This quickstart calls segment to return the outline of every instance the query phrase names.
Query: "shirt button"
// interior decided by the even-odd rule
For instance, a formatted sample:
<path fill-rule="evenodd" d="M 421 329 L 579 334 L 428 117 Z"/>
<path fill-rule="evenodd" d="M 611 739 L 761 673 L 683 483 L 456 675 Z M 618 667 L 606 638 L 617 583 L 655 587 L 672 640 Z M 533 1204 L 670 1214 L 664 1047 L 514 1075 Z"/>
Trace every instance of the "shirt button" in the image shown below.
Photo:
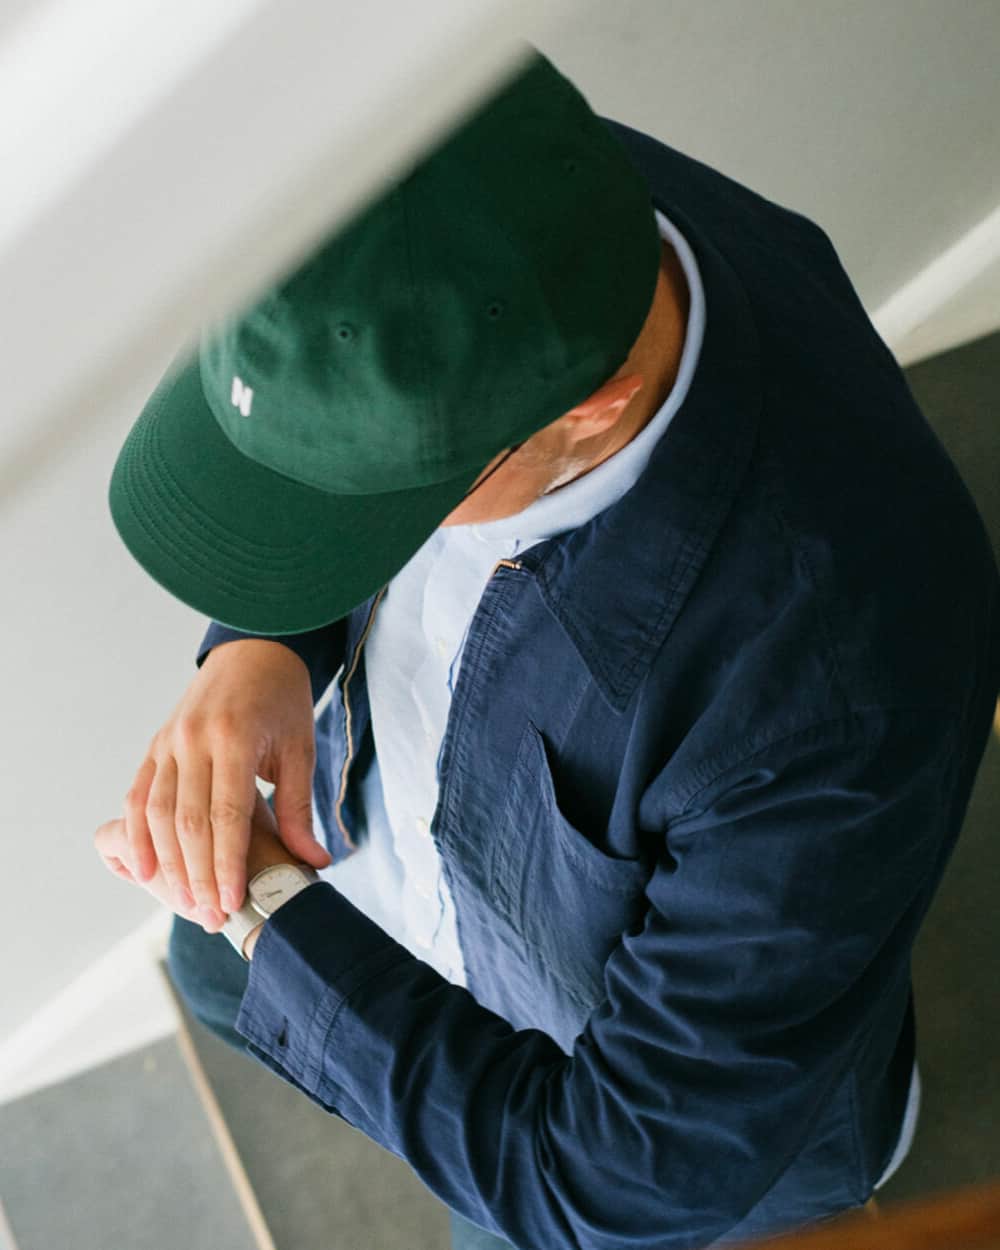
<path fill-rule="evenodd" d="M 419 878 L 415 883 L 415 889 L 420 896 L 428 901 L 432 896 L 432 887 L 425 881 Z"/>
<path fill-rule="evenodd" d="M 435 640 L 435 645 L 439 655 L 443 658 L 447 658 L 448 652 L 447 644 L 444 638 L 439 636 Z"/>
<path fill-rule="evenodd" d="M 417 830 L 423 836 L 429 836 L 429 823 L 423 818 L 418 818 L 416 822 Z"/>

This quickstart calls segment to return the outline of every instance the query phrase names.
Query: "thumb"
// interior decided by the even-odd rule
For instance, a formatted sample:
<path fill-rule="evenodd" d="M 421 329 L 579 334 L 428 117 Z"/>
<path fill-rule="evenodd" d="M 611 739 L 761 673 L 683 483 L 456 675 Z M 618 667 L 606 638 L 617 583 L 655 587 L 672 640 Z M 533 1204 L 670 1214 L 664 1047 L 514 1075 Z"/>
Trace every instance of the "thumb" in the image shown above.
<path fill-rule="evenodd" d="M 313 761 L 311 753 L 295 752 L 282 757 L 273 795 L 273 806 L 279 838 L 291 853 L 316 868 L 328 866 L 332 861 L 330 854 L 316 839 L 313 828 L 312 787 Z"/>

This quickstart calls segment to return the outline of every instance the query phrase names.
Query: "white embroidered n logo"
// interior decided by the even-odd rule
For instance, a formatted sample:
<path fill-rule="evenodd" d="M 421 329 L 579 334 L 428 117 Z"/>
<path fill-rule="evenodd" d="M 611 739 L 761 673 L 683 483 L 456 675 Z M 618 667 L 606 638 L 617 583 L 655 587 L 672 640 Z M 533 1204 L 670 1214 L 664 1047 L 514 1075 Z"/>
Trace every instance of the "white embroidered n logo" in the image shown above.
<path fill-rule="evenodd" d="M 234 376 L 232 384 L 231 403 L 239 408 L 243 416 L 249 416 L 253 397 L 253 389 L 245 385 L 239 376 Z"/>

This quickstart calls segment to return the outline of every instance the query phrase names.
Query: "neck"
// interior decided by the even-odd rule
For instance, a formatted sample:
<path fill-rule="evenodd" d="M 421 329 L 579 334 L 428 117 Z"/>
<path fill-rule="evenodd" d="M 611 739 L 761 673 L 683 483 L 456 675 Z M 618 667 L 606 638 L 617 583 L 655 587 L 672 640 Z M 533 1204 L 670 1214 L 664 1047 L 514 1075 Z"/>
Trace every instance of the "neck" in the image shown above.
<path fill-rule="evenodd" d="M 653 311 L 644 328 L 643 337 L 624 371 L 640 373 L 651 381 L 635 396 L 636 412 L 625 412 L 622 423 L 626 437 L 620 442 L 621 447 L 642 430 L 663 406 L 676 381 L 685 342 L 690 306 L 690 295 L 683 269 L 673 247 L 663 239 L 661 267 Z"/>

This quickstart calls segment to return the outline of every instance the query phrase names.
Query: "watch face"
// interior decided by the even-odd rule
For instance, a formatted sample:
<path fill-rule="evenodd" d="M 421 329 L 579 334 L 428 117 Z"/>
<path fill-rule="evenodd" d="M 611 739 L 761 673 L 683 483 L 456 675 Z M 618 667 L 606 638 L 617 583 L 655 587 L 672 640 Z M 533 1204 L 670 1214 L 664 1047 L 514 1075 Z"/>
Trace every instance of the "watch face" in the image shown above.
<path fill-rule="evenodd" d="M 266 869 L 259 878 L 251 883 L 248 888 L 252 902 L 259 910 L 269 915 L 304 886 L 303 873 L 292 864 L 279 864 Z"/>

